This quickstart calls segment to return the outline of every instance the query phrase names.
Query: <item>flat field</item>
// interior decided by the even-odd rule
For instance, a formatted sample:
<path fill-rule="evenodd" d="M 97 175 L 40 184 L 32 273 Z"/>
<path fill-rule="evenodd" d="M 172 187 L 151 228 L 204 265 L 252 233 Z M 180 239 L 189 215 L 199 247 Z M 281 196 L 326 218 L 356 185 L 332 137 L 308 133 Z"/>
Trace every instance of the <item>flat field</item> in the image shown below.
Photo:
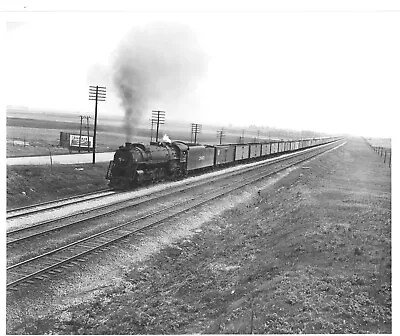
<path fill-rule="evenodd" d="M 374 147 L 381 147 L 389 149 L 391 149 L 391 139 L 389 138 L 367 138 L 366 140 Z"/>
<path fill-rule="evenodd" d="M 68 149 L 59 147 L 60 132 L 80 133 L 80 116 L 76 114 L 49 112 L 39 112 L 13 111 L 7 113 L 7 142 L 6 153 L 7 157 L 30 156 L 56 154 L 63 154 L 70 153 Z M 113 151 L 126 142 L 123 118 L 99 118 L 97 126 L 97 133 L 96 148 L 97 152 Z M 161 126 L 159 132 L 159 140 L 165 133 L 173 140 L 191 141 L 191 124 L 171 121 Z M 259 136 L 260 140 L 298 138 L 300 134 L 282 130 L 273 129 L 259 133 L 254 129 L 247 129 L 244 133 L 244 142 L 254 141 Z M 215 144 L 219 143 L 217 136 L 218 127 L 204 124 L 197 138 L 198 143 Z M 150 127 L 142 122 L 136 129 L 136 133 L 129 141 L 136 142 L 149 143 L 151 138 L 155 139 L 155 128 L 152 136 Z M 236 143 L 242 135 L 242 129 L 225 128 L 224 133 L 223 143 Z M 90 120 L 90 135 L 93 136 L 93 120 Z M 83 126 L 81 134 L 86 135 L 86 131 Z M 303 136 L 307 137 L 307 132 L 303 132 Z"/>
<path fill-rule="evenodd" d="M 174 220 L 144 236 L 134 238 L 123 245 L 92 257 L 89 264 L 80 266 L 55 278 L 27 287 L 24 291 L 7 293 L 7 334 L 226 334 L 355 333 L 391 334 L 392 330 L 391 253 L 391 171 L 362 139 L 349 139 L 345 145 L 277 176 L 270 178 Z"/>

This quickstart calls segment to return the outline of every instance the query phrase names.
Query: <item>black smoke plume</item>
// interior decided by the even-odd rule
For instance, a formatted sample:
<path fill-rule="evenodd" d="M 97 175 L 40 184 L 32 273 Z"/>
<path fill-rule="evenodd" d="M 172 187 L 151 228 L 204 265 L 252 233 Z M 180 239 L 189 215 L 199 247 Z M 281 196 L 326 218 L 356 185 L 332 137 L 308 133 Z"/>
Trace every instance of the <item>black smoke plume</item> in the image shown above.
<path fill-rule="evenodd" d="M 155 23 L 131 31 L 117 48 L 113 65 L 113 82 L 125 113 L 125 125 L 127 141 L 131 141 L 135 130 L 144 113 L 151 114 L 151 110 L 162 109 L 162 106 L 153 106 L 162 99 L 176 100 L 183 96 L 188 90 L 193 89 L 197 81 L 204 73 L 206 69 L 206 59 L 205 55 L 199 46 L 195 36 L 188 26 L 174 23 Z"/>

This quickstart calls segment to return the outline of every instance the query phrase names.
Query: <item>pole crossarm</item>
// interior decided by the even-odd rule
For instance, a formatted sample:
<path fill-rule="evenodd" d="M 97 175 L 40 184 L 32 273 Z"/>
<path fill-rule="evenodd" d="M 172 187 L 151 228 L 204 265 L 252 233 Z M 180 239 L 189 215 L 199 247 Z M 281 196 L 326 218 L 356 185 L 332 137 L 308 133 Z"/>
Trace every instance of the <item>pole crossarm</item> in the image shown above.
<path fill-rule="evenodd" d="M 156 142 L 158 142 L 159 126 L 160 124 L 164 124 L 165 122 L 165 111 L 154 111 L 153 109 L 152 113 L 152 117 L 151 119 L 153 124 L 153 122 L 157 125 L 156 130 Z"/>
<path fill-rule="evenodd" d="M 217 138 L 219 138 L 219 144 L 222 144 L 222 139 L 226 137 L 225 136 L 224 129 L 220 129 L 222 130 L 217 131 Z"/>
<path fill-rule="evenodd" d="M 193 123 L 192 122 L 191 129 L 191 139 L 193 139 L 193 134 L 194 136 L 194 142 L 197 143 L 197 135 L 200 133 L 202 125 L 201 124 Z"/>
<path fill-rule="evenodd" d="M 95 102 L 95 116 L 94 125 L 93 146 L 93 158 L 92 163 L 95 164 L 96 141 L 97 129 L 97 110 L 98 102 L 101 101 L 106 101 L 106 87 L 100 86 L 94 86 L 90 85 L 89 88 L 89 100 L 94 100 Z"/>

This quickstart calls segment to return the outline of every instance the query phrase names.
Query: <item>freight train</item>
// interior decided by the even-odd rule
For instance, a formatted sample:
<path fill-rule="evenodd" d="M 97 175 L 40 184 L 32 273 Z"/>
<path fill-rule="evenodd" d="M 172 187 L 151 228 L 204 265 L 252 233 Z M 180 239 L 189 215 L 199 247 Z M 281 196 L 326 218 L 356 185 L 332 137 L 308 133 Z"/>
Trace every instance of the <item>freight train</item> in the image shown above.
<path fill-rule="evenodd" d="M 276 141 L 261 143 L 210 145 L 194 144 L 180 141 L 153 143 L 146 145 L 139 143 L 128 143 L 116 150 L 113 161 L 110 161 L 106 176 L 109 181 L 109 187 L 113 189 L 130 189 L 147 182 L 155 182 L 168 179 L 176 179 L 201 170 L 264 159 L 276 155 L 300 150 L 332 142 L 338 139 L 334 137 L 319 138 L 285 141 Z"/>

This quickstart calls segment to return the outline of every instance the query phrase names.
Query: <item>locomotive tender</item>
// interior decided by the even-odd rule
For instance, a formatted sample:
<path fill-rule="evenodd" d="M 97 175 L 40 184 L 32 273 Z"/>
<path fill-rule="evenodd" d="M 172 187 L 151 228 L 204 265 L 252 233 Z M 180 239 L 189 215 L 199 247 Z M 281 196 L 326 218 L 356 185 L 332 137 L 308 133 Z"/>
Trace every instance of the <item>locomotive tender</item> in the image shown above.
<path fill-rule="evenodd" d="M 115 152 L 113 161 L 110 161 L 106 177 L 109 181 L 109 186 L 114 189 L 130 189 L 147 182 L 156 182 L 165 179 L 175 179 L 189 174 L 198 170 L 252 161 L 261 159 L 282 153 L 286 153 L 335 141 L 336 137 L 328 137 L 289 141 L 277 141 L 265 143 L 232 144 L 216 145 L 203 145 L 186 143 L 182 141 L 165 142 L 146 145 L 139 143 L 127 143 Z"/>

